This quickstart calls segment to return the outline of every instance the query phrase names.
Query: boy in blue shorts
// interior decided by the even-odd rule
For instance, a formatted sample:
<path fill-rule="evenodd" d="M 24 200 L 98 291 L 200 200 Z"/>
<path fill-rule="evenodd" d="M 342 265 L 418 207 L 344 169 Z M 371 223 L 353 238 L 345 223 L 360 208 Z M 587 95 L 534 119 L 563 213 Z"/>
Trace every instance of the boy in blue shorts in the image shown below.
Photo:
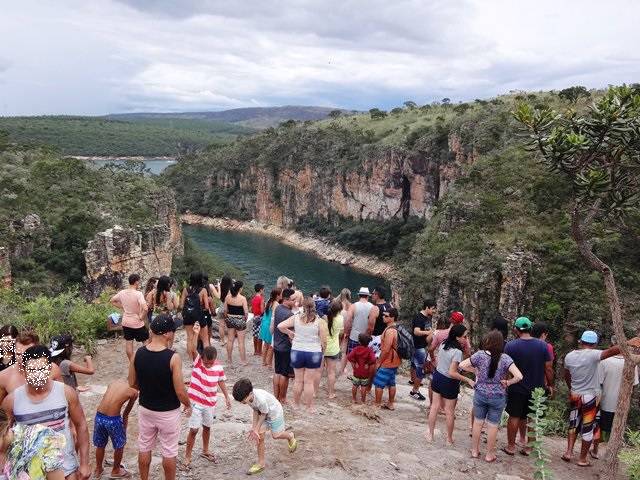
<path fill-rule="evenodd" d="M 96 467 L 93 478 L 100 478 L 104 472 L 103 467 L 106 446 L 110 438 L 114 449 L 114 458 L 110 478 L 128 478 L 131 474 L 121 465 L 126 439 L 128 417 L 138 396 L 137 390 L 130 388 L 128 382 L 123 380 L 116 380 L 109 385 L 97 409 L 94 424 L 93 444 L 96 449 Z M 122 405 L 127 404 L 121 416 Z"/>
<path fill-rule="evenodd" d="M 287 440 L 290 454 L 297 450 L 298 442 L 293 432 L 285 431 L 284 413 L 281 403 L 270 393 L 261 389 L 254 389 L 249 379 L 243 377 L 234 384 L 232 394 L 235 400 L 250 406 L 253 410 L 253 417 L 252 428 L 248 436 L 250 440 L 256 442 L 258 454 L 258 462 L 247 471 L 248 476 L 260 473 L 265 469 L 265 434 L 267 430 L 271 430 L 272 438 L 277 439 Z"/>

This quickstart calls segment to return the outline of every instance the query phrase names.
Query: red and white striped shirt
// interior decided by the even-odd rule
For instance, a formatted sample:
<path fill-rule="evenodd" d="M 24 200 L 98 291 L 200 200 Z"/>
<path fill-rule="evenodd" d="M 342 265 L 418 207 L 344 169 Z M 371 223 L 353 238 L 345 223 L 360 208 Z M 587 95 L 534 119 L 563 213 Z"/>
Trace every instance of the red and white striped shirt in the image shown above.
<path fill-rule="evenodd" d="M 215 407 L 217 402 L 217 397 L 218 383 L 226 380 L 223 367 L 217 360 L 210 369 L 206 369 L 199 355 L 194 363 L 188 390 L 188 397 L 194 402 L 204 406 Z"/>

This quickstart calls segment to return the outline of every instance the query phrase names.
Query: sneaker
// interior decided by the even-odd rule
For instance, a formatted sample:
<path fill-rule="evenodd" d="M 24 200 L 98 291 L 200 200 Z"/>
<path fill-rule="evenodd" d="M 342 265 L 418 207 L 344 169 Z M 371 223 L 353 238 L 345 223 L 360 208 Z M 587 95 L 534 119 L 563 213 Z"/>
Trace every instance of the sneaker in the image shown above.
<path fill-rule="evenodd" d="M 419 392 L 410 391 L 412 392 L 410 392 L 411 397 L 419 401 L 425 401 L 426 399 L 426 397 Z"/>
<path fill-rule="evenodd" d="M 293 439 L 288 442 L 289 451 L 290 453 L 294 453 L 297 449 L 298 445 L 298 442 L 297 438 L 294 437 Z"/>

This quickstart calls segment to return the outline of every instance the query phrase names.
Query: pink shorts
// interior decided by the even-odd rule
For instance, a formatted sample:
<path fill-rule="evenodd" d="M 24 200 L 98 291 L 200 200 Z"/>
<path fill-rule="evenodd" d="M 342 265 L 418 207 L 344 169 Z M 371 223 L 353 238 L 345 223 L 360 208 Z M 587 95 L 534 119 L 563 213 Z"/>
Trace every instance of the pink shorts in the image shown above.
<path fill-rule="evenodd" d="M 138 444 L 139 452 L 143 453 L 152 451 L 155 446 L 157 438 L 159 439 L 162 451 L 163 458 L 173 458 L 178 456 L 178 445 L 180 433 L 180 408 L 174 410 L 162 412 L 152 411 L 139 405 L 138 414 L 138 423 L 139 427 Z"/>

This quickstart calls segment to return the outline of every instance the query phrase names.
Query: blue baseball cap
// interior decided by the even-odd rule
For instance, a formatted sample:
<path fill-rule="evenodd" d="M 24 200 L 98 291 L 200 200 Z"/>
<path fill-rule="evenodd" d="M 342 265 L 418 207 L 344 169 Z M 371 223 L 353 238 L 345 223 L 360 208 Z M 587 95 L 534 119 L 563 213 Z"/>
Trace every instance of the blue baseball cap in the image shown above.
<path fill-rule="evenodd" d="M 593 344 L 597 344 L 598 342 L 598 336 L 596 332 L 589 330 L 587 330 L 583 332 L 580 341 L 583 343 Z"/>

